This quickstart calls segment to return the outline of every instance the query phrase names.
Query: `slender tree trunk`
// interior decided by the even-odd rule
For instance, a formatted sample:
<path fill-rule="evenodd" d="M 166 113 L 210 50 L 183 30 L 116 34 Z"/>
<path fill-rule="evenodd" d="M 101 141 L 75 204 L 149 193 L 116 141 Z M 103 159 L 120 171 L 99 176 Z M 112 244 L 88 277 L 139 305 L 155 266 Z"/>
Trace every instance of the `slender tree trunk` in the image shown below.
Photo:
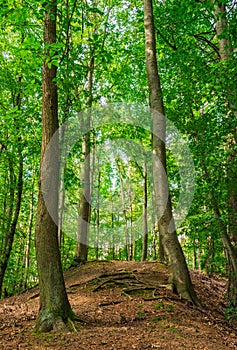
<path fill-rule="evenodd" d="M 144 160 L 143 175 L 143 244 L 142 257 L 142 261 L 145 261 L 147 258 L 148 240 L 148 232 L 147 213 L 147 168 L 146 163 Z"/>
<path fill-rule="evenodd" d="M 144 21 L 146 45 L 146 65 L 150 97 L 150 102 L 153 113 L 153 160 L 154 182 L 158 216 L 159 220 L 158 222 L 159 230 L 168 260 L 170 276 L 169 280 L 173 288 L 173 291 L 177 292 L 180 296 L 200 306 L 200 304 L 193 287 L 183 252 L 177 236 L 174 220 L 172 214 L 172 209 L 171 200 L 169 195 L 168 182 L 166 168 L 166 149 L 165 145 L 166 133 L 166 127 L 164 113 L 164 109 L 156 55 L 156 44 L 152 0 L 144 0 Z"/>
<path fill-rule="evenodd" d="M 82 142 L 82 160 L 83 160 L 81 172 L 81 183 L 82 185 L 81 196 L 79 204 L 78 232 L 77 235 L 77 243 L 75 260 L 78 262 L 86 262 L 88 258 L 88 243 L 89 227 L 91 212 L 91 206 L 90 201 L 91 197 L 90 174 L 91 173 L 90 168 L 90 132 L 87 132 L 84 136 Z M 92 105 L 93 99 L 92 94 L 93 84 L 94 62 L 93 52 L 92 57 L 89 64 L 88 81 L 88 87 L 89 97 L 87 103 L 89 109 Z M 81 120 L 81 125 L 87 129 L 85 130 L 90 130 L 90 117 L 86 115 L 86 120 Z M 83 118 L 83 115 L 80 117 Z"/>
<path fill-rule="evenodd" d="M 85 134 L 82 144 L 82 156 L 83 160 L 81 171 L 81 193 L 78 214 L 79 212 L 78 222 L 77 243 L 75 260 L 78 262 L 86 262 L 88 257 L 88 243 L 89 225 L 91 209 L 90 200 L 90 149 L 89 142 L 90 136 Z"/>
<path fill-rule="evenodd" d="M 61 127 L 59 136 L 60 140 L 59 139 L 60 147 L 60 166 L 59 193 L 59 200 L 58 227 L 58 237 L 59 245 L 60 249 L 63 248 L 63 233 L 62 229 L 63 225 L 65 200 L 65 194 L 64 179 L 66 171 L 66 159 L 67 147 L 67 143 L 65 139 L 65 132 L 67 127 L 66 126 L 62 128 Z M 66 100 L 66 109 L 64 112 L 63 124 L 68 119 L 69 115 L 70 103 L 68 97 Z"/>
<path fill-rule="evenodd" d="M 131 192 L 129 191 L 128 195 L 129 199 L 129 203 L 130 219 L 130 227 L 129 244 L 129 261 L 132 261 L 133 259 L 133 212 L 132 201 Z"/>
<path fill-rule="evenodd" d="M 57 87 L 55 82 L 57 66 L 49 65 L 46 59 L 43 66 L 42 88 L 43 93 L 42 124 L 43 122 L 41 156 L 41 162 L 39 182 L 39 190 L 36 223 L 35 239 L 37 263 L 39 277 L 40 299 L 40 308 L 35 327 L 36 331 L 45 332 L 55 329 L 61 329 L 69 318 L 73 318 L 73 314 L 67 297 L 62 268 L 61 263 L 58 241 L 58 229 L 57 224 L 52 218 L 49 213 L 44 200 L 42 189 L 42 184 L 44 185 L 44 189 L 50 196 L 51 204 L 54 211 L 54 218 L 58 218 L 58 197 L 59 175 L 59 145 L 55 140 L 55 146 L 53 152 L 50 152 L 47 159 L 43 161 L 44 154 L 47 146 L 58 127 L 58 104 Z M 56 42 L 56 26 L 57 4 L 56 0 L 53 0 L 47 3 L 44 24 L 44 34 L 45 54 L 51 60 L 49 46 Z"/>
<path fill-rule="evenodd" d="M 198 247 L 197 248 L 198 252 L 197 256 L 198 254 L 198 270 L 201 271 L 201 252 L 200 243 L 200 239 L 198 239 Z"/>
<path fill-rule="evenodd" d="M 27 239 L 25 253 L 25 271 L 23 284 L 23 288 L 26 289 L 27 288 L 29 271 L 30 261 L 30 252 L 32 233 L 33 224 L 34 212 L 34 197 L 35 179 L 33 179 L 32 184 L 32 189 L 31 198 L 30 209 L 27 234 Z"/>
<path fill-rule="evenodd" d="M 17 224 L 20 211 L 22 195 L 23 185 L 23 159 L 20 140 L 18 140 L 18 172 L 17 185 L 16 198 L 15 207 L 14 211 L 13 218 L 9 218 L 9 225 L 6 226 L 10 229 L 5 233 L 2 248 L 0 260 L 0 297 L 1 297 L 3 281 L 12 249 Z M 11 192 L 12 201 L 11 205 L 13 210 L 14 196 L 14 189 L 12 189 Z"/>
<path fill-rule="evenodd" d="M 196 246 L 195 239 L 193 242 L 193 269 L 196 269 L 197 265 L 197 259 Z"/>
<path fill-rule="evenodd" d="M 98 171 L 98 185 L 97 200 L 96 217 L 96 258 L 98 261 L 99 257 L 99 244 L 100 226 L 100 191 L 101 177 L 101 173 L 99 168 Z"/>
<path fill-rule="evenodd" d="M 235 248 L 231 242 L 230 238 L 227 232 L 227 229 L 225 224 L 222 220 L 221 213 L 218 206 L 214 196 L 211 192 L 212 205 L 213 205 L 214 212 L 218 220 L 221 237 L 223 244 L 224 247 L 227 253 L 228 258 L 229 270 L 228 296 L 233 305 L 236 305 L 237 301 L 237 296 L 236 298 L 237 292 L 237 253 Z"/>
<path fill-rule="evenodd" d="M 122 174 L 121 170 L 121 166 L 118 161 L 117 163 L 119 175 L 120 185 L 121 192 L 121 196 L 123 208 L 123 216 L 125 228 L 125 233 L 126 251 L 126 259 L 128 262 L 129 258 L 129 254 L 130 250 L 129 243 L 129 237 L 128 222 L 126 206 L 125 201 L 125 196 L 124 191 Z"/>
<path fill-rule="evenodd" d="M 0 259 L 0 297 L 1 297 L 3 281 L 12 249 L 15 234 L 19 215 L 20 213 L 21 203 L 23 188 L 23 165 L 22 144 L 22 140 L 20 135 L 17 140 L 18 142 L 18 148 L 17 152 L 18 156 L 18 173 L 16 185 L 15 186 L 15 181 L 14 170 L 12 164 L 12 160 L 9 155 L 9 173 L 10 195 L 10 204 L 7 218 L 7 222 L 5 234 L 3 240 Z M 21 108 L 21 83 L 22 79 L 20 75 L 18 78 L 19 87 L 19 91 L 14 102 L 14 107 L 17 107 L 19 112 Z M 18 124 L 16 128 L 19 133 L 19 128 Z M 16 201 L 15 198 L 15 191 L 16 193 Z M 18 123 L 15 121 L 16 125 Z M 24 41 L 24 38 L 21 40 Z"/>
<path fill-rule="evenodd" d="M 111 221 L 112 237 L 112 258 L 114 261 L 115 257 L 115 246 L 114 227 L 115 215 L 113 209 L 114 211 L 113 204 L 113 198 L 111 199 L 112 201 L 112 206 L 111 204 L 112 209 L 111 216 Z"/>

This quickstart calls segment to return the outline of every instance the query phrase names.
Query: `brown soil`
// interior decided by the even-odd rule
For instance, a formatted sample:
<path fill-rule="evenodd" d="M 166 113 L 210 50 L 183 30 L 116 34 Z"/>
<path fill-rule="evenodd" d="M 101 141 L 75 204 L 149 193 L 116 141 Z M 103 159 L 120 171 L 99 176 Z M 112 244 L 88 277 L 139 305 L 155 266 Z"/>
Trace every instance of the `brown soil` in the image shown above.
<path fill-rule="evenodd" d="M 157 262 L 116 262 L 90 262 L 83 266 L 71 269 L 65 273 L 65 277 L 68 294 L 73 310 L 81 321 L 73 323 L 78 332 L 52 332 L 47 334 L 35 335 L 33 329 L 39 306 L 38 288 L 34 288 L 18 296 L 5 299 L 0 302 L 0 349 L 7 349 L 11 350 L 20 349 L 56 349 L 69 350 L 73 349 L 86 350 L 115 350 L 175 349 L 224 350 L 237 349 L 237 342 L 236 321 L 227 322 L 224 316 L 226 307 L 225 300 L 225 282 L 217 279 L 211 279 L 197 271 L 191 273 L 195 288 L 203 306 L 202 310 L 195 308 L 190 304 L 175 295 L 165 287 L 167 280 L 167 268 Z"/>

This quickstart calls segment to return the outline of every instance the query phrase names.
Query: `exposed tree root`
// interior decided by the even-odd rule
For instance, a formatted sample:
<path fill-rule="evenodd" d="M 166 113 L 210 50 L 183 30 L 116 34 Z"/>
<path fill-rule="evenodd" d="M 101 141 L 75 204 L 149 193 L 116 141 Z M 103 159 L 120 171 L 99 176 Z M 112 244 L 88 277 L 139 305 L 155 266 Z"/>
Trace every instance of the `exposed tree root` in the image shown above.
<path fill-rule="evenodd" d="M 161 298 L 161 296 L 157 294 L 157 289 L 161 285 L 152 285 L 147 282 L 142 280 L 133 272 L 126 272 L 122 271 L 124 272 L 119 272 L 106 274 L 102 274 L 98 277 L 86 283 L 89 285 L 96 285 L 91 291 L 95 292 L 101 289 L 107 288 L 113 286 L 113 287 L 117 286 L 122 289 L 121 294 L 125 295 L 131 299 L 131 294 L 139 294 L 145 301 L 152 300 L 156 300 Z M 150 295 L 147 295 L 147 291 L 150 292 Z M 165 287 L 162 284 L 161 287 Z"/>
<path fill-rule="evenodd" d="M 78 322 L 85 323 L 84 321 L 80 320 L 77 316 L 73 314 L 72 317 L 68 317 L 64 319 L 64 318 L 52 312 L 40 312 L 36 320 L 35 329 L 34 328 L 35 333 L 45 333 L 53 331 L 54 332 L 76 332 L 77 330 L 75 326 L 74 322 Z"/>

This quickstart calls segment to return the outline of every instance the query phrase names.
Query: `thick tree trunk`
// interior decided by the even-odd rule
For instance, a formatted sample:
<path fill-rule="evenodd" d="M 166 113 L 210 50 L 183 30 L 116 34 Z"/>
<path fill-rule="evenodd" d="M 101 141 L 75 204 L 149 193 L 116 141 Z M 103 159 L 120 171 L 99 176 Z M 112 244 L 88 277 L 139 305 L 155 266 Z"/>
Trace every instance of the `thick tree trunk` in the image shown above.
<path fill-rule="evenodd" d="M 152 0 L 144 0 L 144 21 L 146 45 L 146 65 L 150 97 L 150 102 L 153 115 L 153 159 L 154 185 L 157 205 L 158 217 L 158 224 L 159 230 L 168 260 L 170 279 L 169 279 L 174 291 L 184 298 L 192 302 L 196 305 L 200 305 L 193 287 L 183 252 L 177 236 L 174 220 L 172 214 L 172 209 L 171 200 L 169 195 L 168 182 L 166 170 L 166 148 L 165 144 L 166 132 L 166 126 L 164 114 L 164 108 L 162 96 L 156 56 L 156 45 L 153 10 Z"/>
<path fill-rule="evenodd" d="M 52 218 L 49 213 L 44 200 L 42 186 L 46 192 L 50 192 L 51 208 L 54 212 L 54 218 L 57 218 L 58 212 L 59 159 L 58 143 L 55 142 L 54 150 L 49 155 L 47 159 L 43 161 L 44 154 L 47 146 L 51 138 L 58 127 L 58 108 L 57 87 L 55 83 L 56 73 L 56 67 L 50 64 L 45 60 L 43 67 L 43 83 L 42 81 L 43 95 L 42 122 L 43 122 L 41 156 L 41 163 L 39 183 L 39 191 L 37 212 L 35 237 L 37 264 L 39 277 L 40 297 L 40 310 L 36 322 L 35 330 L 44 332 L 62 328 L 66 320 L 73 317 L 73 314 L 67 296 L 64 281 L 60 257 L 60 253 L 58 243 L 58 229 L 57 225 Z M 45 53 L 51 60 L 48 46 L 56 42 L 56 11 L 57 9 L 56 0 L 47 3 L 44 25 L 44 33 Z"/>
<path fill-rule="evenodd" d="M 216 22 L 216 33 L 218 37 L 219 49 L 221 60 L 228 60 L 230 54 L 232 53 L 231 42 L 229 39 L 227 32 L 223 35 L 228 25 L 227 23 L 226 16 L 226 6 L 224 3 L 220 2 L 219 3 L 214 0 L 212 0 L 212 2 L 214 6 L 214 10 Z"/>
<path fill-rule="evenodd" d="M 234 122 L 232 130 L 230 130 L 228 139 L 230 139 L 227 144 L 229 155 L 227 159 L 227 177 L 228 199 L 228 217 L 229 221 L 228 226 L 228 234 L 224 228 L 222 228 L 222 239 L 224 246 L 228 253 L 230 266 L 229 269 L 230 274 L 229 275 L 230 297 L 235 305 L 237 302 L 236 298 L 237 286 L 237 268 L 236 264 L 237 252 L 236 250 L 237 246 L 237 186 L 236 182 L 237 166 L 236 158 L 237 154 L 236 146 L 237 142 L 237 128 Z M 226 4 L 223 2 L 217 2 L 212 0 L 216 24 L 216 31 L 219 47 L 219 51 L 221 60 L 224 64 L 226 77 L 228 84 L 225 92 L 226 96 L 226 100 L 229 106 L 231 112 L 229 116 L 231 122 L 234 116 L 235 120 L 237 116 L 237 104 L 236 81 L 236 76 L 231 75 L 231 71 L 228 71 L 228 61 L 233 59 L 233 49 L 231 43 L 231 39 L 229 35 L 229 31 L 226 10 Z M 217 218 L 218 216 L 218 208 L 216 204 L 214 208 Z M 232 245 L 231 239 L 236 244 Z"/>

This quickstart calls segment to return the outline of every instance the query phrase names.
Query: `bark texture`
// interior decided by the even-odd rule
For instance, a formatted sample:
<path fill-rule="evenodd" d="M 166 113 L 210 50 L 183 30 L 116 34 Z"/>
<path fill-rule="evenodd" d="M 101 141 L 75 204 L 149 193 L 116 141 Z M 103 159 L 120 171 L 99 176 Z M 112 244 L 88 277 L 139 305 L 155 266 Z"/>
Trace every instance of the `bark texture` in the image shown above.
<path fill-rule="evenodd" d="M 229 154 L 227 158 L 227 178 L 228 200 L 228 233 L 223 228 L 223 224 L 220 220 L 220 225 L 223 244 L 227 253 L 229 262 L 229 297 L 232 303 L 236 305 L 237 301 L 236 295 L 237 291 L 237 241 L 237 186 L 236 182 L 237 164 L 236 157 L 237 159 L 237 151 L 236 147 L 237 141 L 237 130 L 236 123 L 233 123 L 233 118 L 236 119 L 237 115 L 237 100 L 236 87 L 236 78 L 229 69 L 229 64 L 233 58 L 233 50 L 229 33 L 226 9 L 226 4 L 223 2 L 217 2 L 212 0 L 216 25 L 216 31 L 219 47 L 219 52 L 221 60 L 222 74 L 224 74 L 228 85 L 225 88 L 226 101 L 228 104 L 230 112 L 229 114 L 230 122 L 233 126 L 228 136 L 228 141 L 226 146 Z M 219 209 L 215 202 L 214 210 L 217 217 L 221 220 Z"/>
<path fill-rule="evenodd" d="M 43 66 L 43 74 L 42 81 L 43 97 L 42 120 L 43 125 L 42 136 L 41 161 L 38 202 L 36 224 L 35 240 L 40 292 L 40 310 L 36 322 L 35 330 L 41 332 L 46 332 L 55 329 L 61 329 L 69 317 L 72 318 L 73 314 L 67 296 L 64 281 L 60 257 L 60 253 L 58 243 L 58 231 L 57 224 L 52 218 L 49 213 L 44 200 L 42 185 L 43 184 L 44 191 L 50 193 L 51 204 L 51 210 L 53 207 L 53 217 L 57 219 L 58 211 L 59 160 L 58 142 L 55 142 L 55 147 L 43 163 L 43 159 L 46 148 L 58 126 L 58 106 L 57 87 L 54 80 L 56 77 L 56 67 L 50 64 L 51 57 L 49 51 L 49 46 L 56 42 L 56 19 L 57 1 L 47 2 L 44 26 L 44 35 L 45 53 L 48 57 Z"/>
<path fill-rule="evenodd" d="M 87 131 L 82 140 L 82 161 L 83 161 L 81 169 L 81 193 L 79 205 L 78 231 L 77 236 L 77 241 L 75 261 L 80 263 L 81 262 L 87 262 L 88 252 L 89 226 L 91 214 L 91 188 L 90 181 L 91 177 L 90 154 L 91 149 L 90 145 L 91 141 L 91 136 L 89 131 L 90 127 L 90 116 L 86 114 L 85 119 L 82 112 L 80 118 L 81 127 Z M 93 51 L 92 56 L 90 61 L 88 65 L 89 70 L 88 75 L 88 91 L 89 95 L 87 105 L 90 109 L 92 107 L 93 99 L 92 93 L 93 87 L 94 61 Z"/>
<path fill-rule="evenodd" d="M 5 227 L 4 234 L 0 251 L 0 296 L 1 298 L 3 282 L 8 263 L 12 249 L 15 234 L 16 230 L 21 207 L 22 196 L 23 188 L 23 166 L 22 143 L 21 135 L 17 139 L 18 143 L 17 157 L 18 165 L 18 172 L 16 181 L 15 176 L 13 165 L 13 160 L 10 155 L 10 153 L 7 146 L 3 148 L 6 153 L 9 153 L 7 156 L 9 165 L 9 172 L 7 176 L 9 185 L 9 195 L 8 192 L 6 197 L 9 196 L 9 210 L 4 210 L 6 217 L 4 219 L 6 222 L 3 227 Z M 19 89 L 14 101 L 13 106 L 18 108 L 19 112 L 21 108 L 21 84 L 22 78 L 21 76 L 18 77 Z M 17 120 L 14 120 L 16 128 L 20 135 L 19 129 L 20 129 Z M 6 198 L 5 203 L 8 202 Z"/>
<path fill-rule="evenodd" d="M 156 45 L 153 10 L 152 0 L 143 0 L 144 10 L 145 43 L 146 53 L 146 66 L 148 81 L 150 96 L 150 103 L 153 115 L 153 159 L 154 185 L 156 198 L 158 219 L 158 228 L 168 261 L 170 276 L 170 282 L 174 292 L 178 293 L 181 297 L 190 301 L 194 304 L 200 306 L 200 303 L 194 290 L 181 246 L 178 240 L 172 213 L 172 207 L 169 192 L 166 165 L 166 148 L 165 144 L 166 132 L 166 125 L 163 101 L 156 54 Z"/>

